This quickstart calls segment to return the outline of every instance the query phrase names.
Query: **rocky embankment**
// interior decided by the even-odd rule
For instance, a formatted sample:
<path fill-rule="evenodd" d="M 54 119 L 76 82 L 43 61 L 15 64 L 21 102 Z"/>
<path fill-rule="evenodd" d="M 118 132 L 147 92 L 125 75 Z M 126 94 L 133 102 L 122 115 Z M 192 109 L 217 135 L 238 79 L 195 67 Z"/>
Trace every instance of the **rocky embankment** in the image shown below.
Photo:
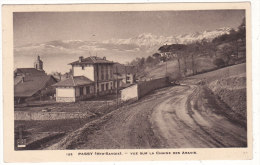
<path fill-rule="evenodd" d="M 247 110 L 247 103 L 246 90 L 247 92 L 246 85 L 246 74 L 244 73 L 238 75 L 219 79 L 219 80 L 212 81 L 212 82 L 208 84 L 208 86 L 212 91 L 215 95 L 216 95 L 232 109 L 235 113 L 241 117 L 242 121 L 246 122 Z"/>

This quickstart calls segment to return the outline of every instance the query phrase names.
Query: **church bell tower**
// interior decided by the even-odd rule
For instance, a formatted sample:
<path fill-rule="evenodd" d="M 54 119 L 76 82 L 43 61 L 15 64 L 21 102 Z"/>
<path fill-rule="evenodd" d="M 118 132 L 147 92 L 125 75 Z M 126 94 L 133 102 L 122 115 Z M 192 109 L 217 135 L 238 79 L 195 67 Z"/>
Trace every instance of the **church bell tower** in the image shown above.
<path fill-rule="evenodd" d="M 43 70 L 43 64 L 42 59 L 41 61 L 39 54 L 34 64 L 34 68 L 38 70 Z"/>

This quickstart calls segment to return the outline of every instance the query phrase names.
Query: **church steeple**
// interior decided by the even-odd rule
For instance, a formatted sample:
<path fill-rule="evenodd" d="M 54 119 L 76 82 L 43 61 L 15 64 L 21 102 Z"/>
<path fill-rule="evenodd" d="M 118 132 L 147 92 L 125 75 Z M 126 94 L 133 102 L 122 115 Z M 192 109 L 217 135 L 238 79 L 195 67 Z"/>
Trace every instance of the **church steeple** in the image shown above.
<path fill-rule="evenodd" d="M 43 64 L 42 59 L 41 61 L 39 54 L 34 64 L 34 68 L 38 70 L 43 70 Z"/>

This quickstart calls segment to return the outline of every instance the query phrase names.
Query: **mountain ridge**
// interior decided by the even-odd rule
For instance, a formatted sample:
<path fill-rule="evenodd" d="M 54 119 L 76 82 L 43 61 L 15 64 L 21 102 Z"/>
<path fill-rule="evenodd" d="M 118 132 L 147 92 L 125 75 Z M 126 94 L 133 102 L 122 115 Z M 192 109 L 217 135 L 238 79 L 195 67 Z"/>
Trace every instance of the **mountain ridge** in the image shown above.
<path fill-rule="evenodd" d="M 65 44 L 92 44 L 90 45 L 102 43 L 103 44 L 119 44 L 117 45 L 124 44 L 129 44 L 148 45 L 144 43 L 150 40 L 151 45 L 155 45 L 167 43 L 168 44 L 173 44 L 177 43 L 182 44 L 186 44 L 203 39 L 205 38 L 205 39 L 209 40 L 214 38 L 220 35 L 227 34 L 228 34 L 231 29 L 232 28 L 226 27 L 222 27 L 224 28 L 219 28 L 215 30 L 207 30 L 200 32 L 189 33 L 177 35 L 175 36 L 160 36 L 154 35 L 151 33 L 142 33 L 138 35 L 131 38 L 124 39 L 120 38 L 114 38 L 107 40 L 102 41 L 100 42 L 96 41 L 82 40 L 55 40 L 49 41 L 42 43 L 35 43 L 23 45 L 15 47 L 15 48 L 19 48 L 27 46 L 36 46 L 42 44 L 46 44 L 51 45 L 55 42 L 59 42 Z"/>
<path fill-rule="evenodd" d="M 101 57 L 105 56 L 109 59 L 118 62 L 122 63 L 126 63 L 131 61 L 138 57 L 147 57 L 152 54 L 158 51 L 158 48 L 163 45 L 168 44 L 181 43 L 185 44 L 202 40 L 204 38 L 209 41 L 218 36 L 224 34 L 228 34 L 231 28 L 224 27 L 214 30 L 198 32 L 173 36 L 158 36 L 151 33 L 143 33 L 136 36 L 130 38 L 122 39 L 113 38 L 108 40 L 98 41 L 68 40 L 55 40 L 46 42 L 38 43 L 27 44 L 23 46 L 18 46 L 14 47 L 15 67 L 27 67 L 32 66 L 33 60 L 36 55 L 40 55 L 44 60 L 46 69 L 50 71 L 56 71 L 55 65 L 54 61 L 60 63 L 57 65 L 63 66 L 67 66 L 67 64 L 73 60 L 77 60 L 78 56 L 96 55 Z M 58 70 L 62 70 L 62 68 L 65 73 L 65 69 L 59 66 Z"/>

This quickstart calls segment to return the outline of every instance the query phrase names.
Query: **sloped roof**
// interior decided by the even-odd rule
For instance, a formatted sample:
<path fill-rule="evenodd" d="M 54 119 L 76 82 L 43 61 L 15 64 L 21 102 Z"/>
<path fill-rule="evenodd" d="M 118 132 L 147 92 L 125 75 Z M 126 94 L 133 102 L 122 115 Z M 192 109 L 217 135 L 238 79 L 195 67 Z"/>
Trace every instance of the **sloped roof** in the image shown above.
<path fill-rule="evenodd" d="M 30 97 L 32 96 L 40 90 L 41 90 L 47 86 L 48 85 L 53 85 L 48 82 L 52 79 L 53 79 L 55 83 L 57 81 L 51 76 L 47 75 L 43 75 L 41 76 L 26 76 L 24 77 L 24 81 L 19 83 L 14 86 L 14 96 L 17 97 Z"/>
<path fill-rule="evenodd" d="M 42 70 L 38 70 L 34 68 L 17 68 L 15 71 L 15 73 L 22 73 L 26 75 L 46 75 L 46 73 Z"/>
<path fill-rule="evenodd" d="M 107 64 L 112 64 L 115 62 L 107 60 L 106 59 L 94 56 L 89 56 L 91 57 L 83 58 L 81 62 L 78 60 L 79 61 L 75 61 L 71 63 L 69 63 L 70 65 L 81 64 L 104 64 L 102 63 Z"/>
<path fill-rule="evenodd" d="M 84 76 L 77 76 L 73 77 L 71 76 L 70 78 L 66 79 L 55 84 L 52 86 L 59 87 L 73 87 L 77 86 L 86 85 L 94 83 L 93 81 L 89 79 Z"/>
<path fill-rule="evenodd" d="M 16 85 L 21 82 L 23 77 L 21 76 L 16 76 L 14 79 L 14 85 Z"/>

